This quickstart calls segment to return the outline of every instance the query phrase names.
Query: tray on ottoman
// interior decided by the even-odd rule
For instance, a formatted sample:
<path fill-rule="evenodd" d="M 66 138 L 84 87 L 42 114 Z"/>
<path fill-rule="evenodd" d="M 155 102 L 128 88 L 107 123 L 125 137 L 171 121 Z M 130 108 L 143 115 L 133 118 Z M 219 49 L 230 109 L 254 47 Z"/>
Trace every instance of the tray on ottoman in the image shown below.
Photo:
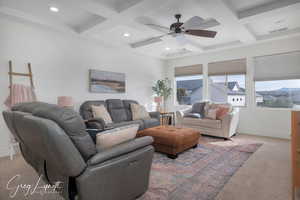
<path fill-rule="evenodd" d="M 153 145 L 156 151 L 160 152 L 165 153 L 169 156 L 168 157 L 173 159 L 177 158 L 178 154 L 188 149 L 193 147 L 197 147 L 198 141 L 200 137 L 201 136 L 199 131 L 193 129 L 187 128 L 182 128 L 171 126 L 159 126 L 151 128 L 150 128 L 139 131 L 137 135 L 138 137 L 147 136 L 151 136 L 155 139 Z"/>

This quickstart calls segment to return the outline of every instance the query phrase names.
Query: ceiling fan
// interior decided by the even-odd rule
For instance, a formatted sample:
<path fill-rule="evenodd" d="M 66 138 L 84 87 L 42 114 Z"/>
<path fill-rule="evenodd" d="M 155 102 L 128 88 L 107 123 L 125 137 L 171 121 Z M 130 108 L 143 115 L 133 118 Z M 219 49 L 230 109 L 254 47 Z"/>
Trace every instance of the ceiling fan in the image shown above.
<path fill-rule="evenodd" d="M 136 48 L 154 43 L 162 41 L 162 37 L 170 35 L 176 38 L 178 42 L 182 44 L 185 43 L 186 38 L 185 40 L 184 36 L 185 34 L 200 37 L 214 38 L 218 32 L 214 31 L 206 30 L 204 29 L 208 28 L 219 25 L 219 24 L 216 20 L 212 19 L 206 20 L 202 19 L 201 17 L 195 16 L 191 18 L 184 23 L 180 22 L 181 14 L 176 14 L 175 17 L 178 21 L 172 24 L 171 24 L 169 28 L 162 26 L 154 24 L 145 24 L 155 29 L 160 30 L 166 31 L 167 29 L 167 33 L 164 34 L 159 36 L 150 38 L 145 40 L 130 44 L 132 48 Z"/>

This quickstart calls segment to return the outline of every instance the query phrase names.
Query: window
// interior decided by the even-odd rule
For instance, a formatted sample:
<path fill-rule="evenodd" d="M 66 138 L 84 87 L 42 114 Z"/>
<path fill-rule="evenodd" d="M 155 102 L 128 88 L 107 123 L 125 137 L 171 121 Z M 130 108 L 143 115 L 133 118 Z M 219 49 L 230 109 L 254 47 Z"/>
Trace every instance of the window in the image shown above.
<path fill-rule="evenodd" d="M 232 104 L 234 106 L 245 106 L 246 104 L 245 100 L 246 102 L 245 78 L 245 74 L 242 74 L 238 75 L 225 75 L 209 76 L 209 86 L 210 98 L 212 102 L 228 103 Z"/>
<path fill-rule="evenodd" d="M 179 105 L 191 105 L 196 102 L 202 100 L 203 83 L 202 70 L 202 65 L 191 65 L 193 66 L 177 67 L 175 69 L 176 91 L 177 101 Z"/>
<path fill-rule="evenodd" d="M 235 106 L 246 106 L 246 90 L 245 86 L 246 76 L 246 59 L 235 59 L 237 60 L 232 60 L 216 62 L 208 64 L 208 77 L 210 100 L 214 102 L 221 103 L 229 103 Z"/>
<path fill-rule="evenodd" d="M 202 75 L 197 75 L 193 76 L 188 76 L 178 77 L 174 78 L 176 79 L 177 92 L 176 90 L 177 96 L 177 101 L 179 105 L 192 105 L 193 103 L 201 101 L 203 98 L 202 99 L 203 89 L 203 80 Z"/>
<path fill-rule="evenodd" d="M 255 70 L 254 77 L 255 85 L 256 105 L 260 107 L 285 108 L 300 109 L 300 54 L 299 50 L 294 52 L 290 52 L 272 55 L 262 56 L 254 58 L 254 64 Z"/>
<path fill-rule="evenodd" d="M 286 80 L 264 81 L 256 81 L 255 83 L 256 95 L 256 100 L 257 106 L 262 107 L 285 108 L 287 108 L 300 109 L 300 79 L 296 79 L 298 80 Z"/>

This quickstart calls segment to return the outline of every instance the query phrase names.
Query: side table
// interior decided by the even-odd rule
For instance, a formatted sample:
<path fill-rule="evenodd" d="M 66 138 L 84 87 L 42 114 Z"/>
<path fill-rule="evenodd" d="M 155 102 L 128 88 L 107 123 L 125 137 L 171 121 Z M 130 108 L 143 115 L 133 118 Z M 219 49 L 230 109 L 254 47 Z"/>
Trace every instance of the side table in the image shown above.
<path fill-rule="evenodd" d="M 161 125 L 175 125 L 175 112 L 160 112 L 160 119 Z"/>

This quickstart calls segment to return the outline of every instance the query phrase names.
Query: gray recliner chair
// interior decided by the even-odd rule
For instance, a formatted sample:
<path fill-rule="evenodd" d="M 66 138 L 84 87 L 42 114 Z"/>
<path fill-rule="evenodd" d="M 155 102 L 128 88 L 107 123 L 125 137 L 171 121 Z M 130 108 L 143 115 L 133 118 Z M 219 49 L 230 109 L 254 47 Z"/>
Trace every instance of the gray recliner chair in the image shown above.
<path fill-rule="evenodd" d="M 91 138 L 85 130 L 85 125 L 81 117 L 73 110 L 41 102 L 34 102 L 21 104 L 14 106 L 11 111 L 4 111 L 3 115 L 9 129 L 19 142 L 21 151 L 24 158 L 46 182 L 53 185 L 60 184 L 61 189 L 60 194 L 66 199 L 75 199 L 76 195 L 78 200 L 132 200 L 144 194 L 148 188 L 149 176 L 153 155 L 154 149 L 151 145 L 154 140 L 150 137 L 145 137 L 134 139 L 98 153 L 95 146 Z"/>

